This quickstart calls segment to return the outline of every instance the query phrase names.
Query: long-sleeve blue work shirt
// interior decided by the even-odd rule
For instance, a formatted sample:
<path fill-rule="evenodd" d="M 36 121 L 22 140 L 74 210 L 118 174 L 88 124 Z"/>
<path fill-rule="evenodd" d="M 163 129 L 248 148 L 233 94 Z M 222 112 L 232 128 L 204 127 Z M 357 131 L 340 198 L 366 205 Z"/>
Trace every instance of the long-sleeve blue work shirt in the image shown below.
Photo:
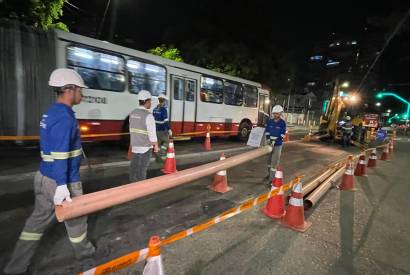
<path fill-rule="evenodd" d="M 268 120 L 265 132 L 266 138 L 269 139 L 273 140 L 273 137 L 277 137 L 274 143 L 274 146 L 278 146 L 282 145 L 286 132 L 286 122 L 282 119 L 281 118 L 277 120 L 271 119 Z"/>
<path fill-rule="evenodd" d="M 158 105 L 158 106 L 154 108 L 153 113 L 154 119 L 155 117 L 156 130 L 159 131 L 166 131 L 170 130 L 168 117 L 167 110 L 165 107 Z"/>
<path fill-rule="evenodd" d="M 61 103 L 54 103 L 43 115 L 40 124 L 40 147 L 42 160 L 40 166 L 40 172 L 44 175 L 56 181 L 57 185 L 62 185 L 80 181 L 79 169 L 82 157 L 82 151 L 80 133 L 77 120 L 71 107 Z"/>

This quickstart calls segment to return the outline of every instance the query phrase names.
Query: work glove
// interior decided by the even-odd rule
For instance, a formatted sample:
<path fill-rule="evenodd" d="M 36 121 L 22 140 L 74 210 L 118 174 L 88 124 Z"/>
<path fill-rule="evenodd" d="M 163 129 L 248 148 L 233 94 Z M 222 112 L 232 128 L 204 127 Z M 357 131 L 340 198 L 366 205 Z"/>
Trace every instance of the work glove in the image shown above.
<path fill-rule="evenodd" d="M 71 202 L 70 192 L 69 191 L 66 184 L 62 185 L 57 186 L 54 197 L 54 204 L 57 205 L 61 205 L 64 200 L 68 201 L 66 202 Z"/>
<path fill-rule="evenodd" d="M 169 137 L 172 137 L 173 135 L 172 130 L 170 128 L 168 131 Z"/>

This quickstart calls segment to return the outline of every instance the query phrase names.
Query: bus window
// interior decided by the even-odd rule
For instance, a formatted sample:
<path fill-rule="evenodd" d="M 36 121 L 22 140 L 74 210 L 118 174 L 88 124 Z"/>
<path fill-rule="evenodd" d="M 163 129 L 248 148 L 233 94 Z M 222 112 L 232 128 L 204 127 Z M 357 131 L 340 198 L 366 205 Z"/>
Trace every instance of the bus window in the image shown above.
<path fill-rule="evenodd" d="M 124 65 L 124 61 L 122 57 L 101 52 L 85 48 L 74 46 L 67 46 L 67 61 L 68 67 L 72 68 L 78 72 L 82 77 L 86 85 L 91 89 L 105 90 L 118 92 L 122 92 L 125 88 Z"/>
<path fill-rule="evenodd" d="M 184 86 L 184 80 L 179 78 L 175 78 L 173 79 L 174 83 L 173 90 L 174 95 L 174 99 L 177 100 L 183 100 Z"/>
<path fill-rule="evenodd" d="M 200 95 L 201 101 L 205 102 L 209 102 L 213 103 L 222 104 L 223 100 L 223 84 L 222 80 L 212 78 L 208 77 L 202 77 L 201 80 L 201 90 Z"/>
<path fill-rule="evenodd" d="M 188 101 L 195 101 L 196 82 L 197 81 L 191 80 L 186 80 L 186 90 L 185 88 L 186 95 L 185 100 Z"/>
<path fill-rule="evenodd" d="M 249 107 L 256 108 L 257 106 L 258 92 L 257 88 L 252 86 L 246 85 L 244 85 L 244 105 L 245 107 Z"/>
<path fill-rule="evenodd" d="M 225 83 L 224 81 L 224 102 L 226 105 L 241 106 L 242 106 L 243 102 L 243 88 L 241 84 L 238 84 L 226 81 Z"/>
<path fill-rule="evenodd" d="M 137 93 L 141 90 L 148 90 L 152 95 L 157 96 L 161 93 L 165 93 L 166 74 L 166 70 L 161 66 L 145 63 L 140 61 L 132 60 L 127 60 L 127 66 L 129 78 L 129 89 L 131 93 Z"/>

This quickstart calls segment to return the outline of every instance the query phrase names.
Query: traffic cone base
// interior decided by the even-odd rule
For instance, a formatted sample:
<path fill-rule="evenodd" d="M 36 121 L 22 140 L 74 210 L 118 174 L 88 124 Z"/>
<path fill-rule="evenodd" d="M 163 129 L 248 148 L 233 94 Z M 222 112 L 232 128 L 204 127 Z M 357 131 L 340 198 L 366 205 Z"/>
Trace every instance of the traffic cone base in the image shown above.
<path fill-rule="evenodd" d="M 232 190 L 233 189 L 229 186 L 228 185 L 226 174 L 224 175 L 225 176 L 216 174 L 214 177 L 213 184 L 208 187 L 211 190 L 215 192 L 221 193 L 225 193 Z"/>
<path fill-rule="evenodd" d="M 368 167 L 376 167 L 377 161 L 377 159 L 376 150 L 373 150 L 369 158 L 368 163 Z"/>
<path fill-rule="evenodd" d="M 176 172 L 177 172 L 176 165 L 175 154 L 173 141 L 171 140 L 170 140 L 167 152 L 167 156 L 165 161 L 164 163 L 164 167 L 160 170 L 165 174 L 170 174 Z"/>
<path fill-rule="evenodd" d="M 311 226 L 311 222 L 305 221 L 304 214 L 303 196 L 302 191 L 302 185 L 300 181 L 298 184 L 294 185 L 292 189 L 292 193 L 285 215 L 282 217 L 281 222 L 282 225 L 289 228 L 299 232 L 304 232 Z"/>
<path fill-rule="evenodd" d="M 281 219 L 286 213 L 285 209 L 284 208 L 284 198 L 282 195 L 281 198 L 270 198 L 268 202 L 264 208 L 260 210 L 267 216 L 273 219 Z M 279 205 L 279 207 L 272 207 L 272 205 Z M 283 204 L 283 206 L 280 210 L 280 205 L 281 207 Z"/>
<path fill-rule="evenodd" d="M 354 191 L 355 189 L 355 184 L 353 174 L 353 169 L 352 156 L 349 156 L 348 160 L 347 161 L 345 173 L 343 174 L 341 184 L 337 187 L 341 190 Z"/>
<path fill-rule="evenodd" d="M 282 218 L 281 223 L 282 225 L 293 230 L 304 233 L 312 224 L 311 222 L 303 220 L 304 221 L 300 221 L 296 220 L 297 221 L 286 219 L 286 215 Z M 287 211 L 294 211 L 289 207 L 296 208 L 300 208 L 289 205 Z M 299 223 L 299 225 L 291 225 L 298 223 Z M 297 215 L 301 216 L 299 215 L 304 215 L 304 213 L 300 214 Z M 299 211 L 300 213 L 300 209 L 295 211 Z"/>
<path fill-rule="evenodd" d="M 225 193 L 233 189 L 230 187 L 229 187 L 227 179 L 227 174 L 226 170 L 222 170 L 222 171 L 217 172 L 214 177 L 212 185 L 208 186 L 209 189 L 215 192 L 221 193 Z M 220 160 L 224 160 L 226 159 L 224 153 L 222 153 L 220 159 Z"/>
<path fill-rule="evenodd" d="M 262 210 L 262 211 L 266 216 L 271 218 L 274 219 L 281 219 L 285 214 L 285 200 L 284 193 L 281 187 L 282 187 L 283 183 L 283 170 L 282 166 L 277 166 L 276 169 L 275 173 L 274 178 L 272 181 L 272 191 L 277 190 L 278 190 L 278 193 L 270 198 L 265 206 Z"/>
<path fill-rule="evenodd" d="M 355 176 L 365 176 L 366 172 L 366 166 L 365 157 L 366 156 L 362 155 L 360 157 L 354 173 Z"/>

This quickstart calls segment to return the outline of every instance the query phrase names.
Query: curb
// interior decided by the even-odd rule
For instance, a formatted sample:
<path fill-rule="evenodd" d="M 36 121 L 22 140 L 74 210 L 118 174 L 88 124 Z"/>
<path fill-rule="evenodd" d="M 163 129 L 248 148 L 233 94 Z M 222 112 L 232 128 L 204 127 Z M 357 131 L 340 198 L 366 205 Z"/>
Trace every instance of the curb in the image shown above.
<path fill-rule="evenodd" d="M 247 146 L 242 146 L 242 147 L 226 149 L 224 150 L 217 150 L 204 152 L 192 153 L 185 154 L 176 156 L 176 160 L 181 160 L 196 157 L 205 157 L 215 155 L 219 156 L 222 152 L 227 153 L 234 153 L 244 151 L 252 150 L 254 148 Z M 88 173 L 90 168 L 93 170 L 95 169 L 108 168 L 116 168 L 129 166 L 130 161 L 122 161 L 112 162 L 97 164 L 91 164 L 90 167 L 86 164 L 85 165 L 81 165 L 80 170 L 81 173 Z M 14 174 L 0 176 L 0 182 L 5 181 L 14 182 L 23 180 L 28 178 L 32 178 L 36 174 L 37 170 L 36 171 Z M 150 163 L 154 163 L 155 159 L 153 156 L 150 160 Z"/>

